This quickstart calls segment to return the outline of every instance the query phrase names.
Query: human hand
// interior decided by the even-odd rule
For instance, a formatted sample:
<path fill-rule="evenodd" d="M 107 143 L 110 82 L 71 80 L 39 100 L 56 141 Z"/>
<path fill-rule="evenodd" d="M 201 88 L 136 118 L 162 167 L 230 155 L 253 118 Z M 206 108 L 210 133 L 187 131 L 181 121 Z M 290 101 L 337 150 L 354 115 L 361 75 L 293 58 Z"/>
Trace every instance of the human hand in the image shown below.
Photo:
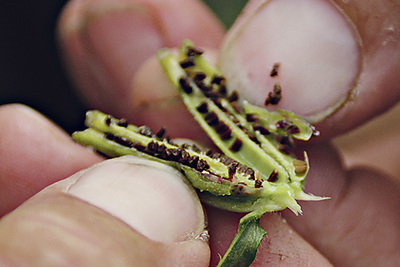
<path fill-rule="evenodd" d="M 124 12 L 120 9 L 99 7 L 77 1 L 70 4 L 70 9 L 65 12 L 60 25 L 62 42 L 70 72 L 92 106 L 117 116 L 129 117 L 131 122 L 149 124 L 153 127 L 167 126 L 173 136 L 184 134 L 189 137 L 204 140 L 198 134 L 198 130 L 191 132 L 173 123 L 185 120 L 193 125 L 189 116 L 182 114 L 176 102 L 175 95 L 152 59 L 144 62 L 158 47 L 179 45 L 182 36 L 192 39 L 196 45 L 216 47 L 222 39 L 222 32 L 217 24 L 195 4 L 197 13 L 189 12 L 192 1 L 173 1 L 174 7 L 161 9 L 155 4 L 147 7 L 151 14 L 160 14 L 157 25 L 164 25 L 162 32 L 151 37 L 159 40 L 158 46 L 140 48 L 133 33 L 123 34 L 124 30 L 130 32 L 138 22 L 132 10 Z M 344 171 L 334 148 L 324 141 L 306 147 L 311 160 L 311 171 L 307 180 L 307 191 L 320 195 L 328 195 L 333 198 L 326 202 L 302 204 L 304 216 L 294 217 L 286 212 L 282 213 L 291 226 L 285 223 L 279 214 L 268 214 L 263 217 L 262 224 L 269 233 L 259 252 L 256 262 L 261 264 L 267 262 L 272 265 L 293 263 L 299 265 L 308 263 L 320 266 L 326 262 L 323 255 L 336 265 L 358 265 L 398 262 L 395 251 L 399 247 L 398 210 L 398 186 L 382 174 L 366 170 Z M 395 48 L 399 41 L 397 35 L 385 35 L 392 24 L 387 27 L 382 24 L 388 13 L 384 12 L 385 8 L 391 10 L 394 34 L 400 21 L 395 21 L 396 8 L 390 8 L 391 2 L 338 4 L 354 23 L 363 42 L 362 51 L 356 59 L 350 59 L 357 50 L 351 50 L 345 58 L 344 64 L 362 59 L 362 74 L 358 75 L 360 65 L 354 64 L 344 73 L 334 73 L 338 66 L 343 67 L 343 62 L 332 63 L 319 52 L 315 54 L 301 54 L 305 57 L 294 61 L 274 51 L 282 65 L 279 81 L 284 89 L 284 97 L 280 106 L 308 116 L 318 114 L 348 94 L 348 90 L 356 79 L 358 97 L 349 101 L 334 114 L 322 120 L 317 124 L 322 133 L 320 140 L 337 135 L 346 129 L 350 129 L 398 101 L 398 90 L 394 90 L 399 78 L 387 69 L 397 69 L 399 52 Z M 11 140 L 29 140 L 28 144 L 15 142 L 3 142 L 1 149 L 2 156 L 7 152 L 7 161 L 0 171 L 4 178 L 11 174 L 23 186 L 15 190 L 14 198 L 10 193 L 11 181 L 2 178 L 7 194 L 0 194 L 11 201 L 22 195 L 20 189 L 27 189 L 33 178 L 37 178 L 30 193 L 102 159 L 65 139 L 62 134 L 28 114 L 24 108 L 9 106 L 2 109 L 4 123 L 28 126 L 31 130 L 30 137 L 16 138 L 22 134 L 21 127 L 11 127 L 4 136 L 9 136 Z M 81 223 L 81 214 L 100 214 L 103 230 L 109 229 L 108 222 L 128 236 L 128 240 L 121 238 L 131 250 L 121 250 L 122 257 L 139 247 L 145 247 L 143 258 L 149 260 L 149 250 L 158 255 L 161 263 L 192 260 L 200 265 L 208 263 L 208 251 L 204 243 L 193 240 L 185 243 L 169 244 L 155 251 L 154 244 L 135 232 L 127 230 L 119 221 L 76 199 L 69 197 L 61 201 L 66 208 L 55 215 L 69 223 L 68 216 Z M 247 64 L 250 57 L 241 58 L 249 49 L 245 49 L 253 32 L 264 42 L 261 31 L 250 24 L 236 37 L 233 30 L 222 53 L 228 55 L 228 59 L 222 58 L 220 64 L 227 74 L 234 76 L 244 72 L 255 73 L 255 85 L 245 83 L 245 88 L 255 88 L 253 92 L 241 93 L 246 99 L 253 96 L 264 99 L 266 94 L 257 89 L 258 83 L 264 88 L 269 88 L 262 79 L 268 72 L 258 73 L 250 67 L 265 64 L 266 71 L 271 65 L 267 55 L 259 56 L 255 60 L 256 65 Z M 207 208 L 211 238 L 210 242 L 213 264 L 218 260 L 218 253 L 223 254 L 233 235 L 240 215 Z M 292 78 L 295 71 L 309 58 L 322 59 L 327 68 L 319 74 L 322 78 L 337 75 L 347 81 L 348 85 L 336 87 L 335 83 L 325 85 L 329 89 L 323 97 L 316 94 L 320 86 Z M 30 211 L 36 205 L 46 211 L 51 209 L 37 203 L 48 203 L 45 197 L 37 197 L 8 217 L 8 223 L 21 221 L 12 219 Z M 247 13 L 237 23 L 245 21 L 247 16 L 264 21 L 263 10 L 268 10 L 268 4 L 255 15 L 250 15 L 257 5 L 255 0 L 248 8 Z M 385 16 L 378 16 L 367 23 L 364 19 L 371 7 L 378 4 L 382 6 Z M 46 191 L 41 195 L 58 194 L 63 198 L 71 179 Z M 290 97 L 299 90 L 306 99 L 313 103 L 311 111 L 302 109 L 305 105 L 297 105 L 298 98 Z M 187 28 L 171 19 L 177 17 L 170 12 L 175 12 L 192 27 Z M 99 232 L 90 232 L 84 222 L 74 229 L 82 229 L 97 237 Z M 307 36 L 305 32 L 299 38 L 308 39 L 312 45 L 318 36 Z M 179 255 L 171 253 L 171 258 L 165 258 L 163 251 L 182 251 Z M 103 240 L 117 239 L 115 233 L 107 232 Z M 385 64 L 376 75 L 376 63 L 384 59 Z M 294 82 L 298 84 L 306 83 L 308 89 L 293 87 Z M 351 38 L 344 47 L 339 47 L 340 54 L 352 43 Z M 326 28 L 339 26 L 335 18 Z M 201 227 L 191 227 L 191 232 L 198 234 Z M 284 66 L 296 66 L 296 62 L 299 66 L 286 72 Z M 180 193 L 173 196 L 167 194 L 164 199 L 181 197 Z M 304 7 L 307 12 L 313 12 L 314 5 Z M 110 25 L 118 25 L 120 32 L 116 32 Z M 95 205 L 107 211 L 103 205 L 93 201 Z M 131 245 L 134 238 L 142 246 Z M 347 30 L 339 27 L 336 32 L 340 34 Z M 167 111 L 169 116 L 164 118 L 159 115 Z M 241 44 L 241 50 L 235 50 L 235 44 Z M 10 207 L 15 203 L 1 201 Z M 145 234 L 132 225 L 122 219 L 140 233 Z M 383 31 L 369 30 L 375 26 Z M 182 18 L 182 14 L 190 14 L 189 18 Z M 318 249 L 322 254 L 313 249 L 308 242 Z M 284 3 L 288 1 L 278 0 L 273 3 Z M 236 80 L 235 85 L 239 85 L 243 80 Z M 319 12 L 328 12 L 322 6 Z M 240 64 L 228 64 L 240 60 Z M 123 41 L 116 37 L 127 37 Z M 328 51 L 338 49 L 331 46 Z M 326 29 L 321 22 L 322 32 Z M 196 222 L 203 220 L 199 215 Z M 40 130 L 41 135 L 33 134 Z M 90 23 L 84 23 L 90 17 Z M 40 249 L 46 246 L 35 246 Z"/>

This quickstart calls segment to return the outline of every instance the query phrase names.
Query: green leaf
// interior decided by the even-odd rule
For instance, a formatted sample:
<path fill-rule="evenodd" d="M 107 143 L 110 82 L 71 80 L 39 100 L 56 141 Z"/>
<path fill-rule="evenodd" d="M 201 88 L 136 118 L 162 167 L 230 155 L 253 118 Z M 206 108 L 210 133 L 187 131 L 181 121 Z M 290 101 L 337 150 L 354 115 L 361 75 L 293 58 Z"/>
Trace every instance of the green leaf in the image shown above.
<path fill-rule="evenodd" d="M 218 267 L 239 267 L 249 266 L 254 260 L 260 243 L 267 232 L 262 228 L 259 221 L 261 216 L 260 212 L 255 211 L 246 215 L 241 219 L 239 223 L 238 230 L 233 240 L 223 258 L 219 261 Z"/>

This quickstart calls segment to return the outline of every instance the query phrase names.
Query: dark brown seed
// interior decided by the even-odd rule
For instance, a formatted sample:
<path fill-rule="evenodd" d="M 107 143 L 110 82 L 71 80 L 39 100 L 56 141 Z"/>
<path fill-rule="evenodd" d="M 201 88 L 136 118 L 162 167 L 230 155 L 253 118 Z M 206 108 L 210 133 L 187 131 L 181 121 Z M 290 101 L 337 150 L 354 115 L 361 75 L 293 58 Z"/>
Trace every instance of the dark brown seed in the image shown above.
<path fill-rule="evenodd" d="M 258 120 L 259 120 L 258 116 L 254 114 L 247 114 L 246 116 L 246 120 L 249 122 L 254 122 Z"/>
<path fill-rule="evenodd" d="M 226 109 L 222 104 L 221 98 L 219 98 L 221 96 L 217 96 L 219 97 L 217 98 L 212 98 L 212 100 L 221 110 L 221 111 L 225 112 L 227 111 Z M 218 91 L 217 94 L 219 95 Z"/>
<path fill-rule="evenodd" d="M 214 99 L 220 98 L 224 96 L 222 95 L 217 91 L 212 90 L 210 91 L 203 91 L 204 95 L 209 98 Z"/>
<path fill-rule="evenodd" d="M 194 74 L 193 79 L 196 83 L 198 81 L 202 81 L 206 78 L 206 74 L 202 72 L 198 72 Z"/>
<path fill-rule="evenodd" d="M 207 123 L 208 124 L 211 126 L 217 125 L 219 121 L 217 114 L 214 112 L 212 112 L 207 115 L 206 114 L 205 120 Z"/>
<path fill-rule="evenodd" d="M 236 152 L 239 151 L 242 145 L 242 140 L 238 138 L 237 138 L 231 146 L 230 149 L 232 152 Z"/>
<path fill-rule="evenodd" d="M 111 117 L 112 116 L 108 115 L 105 120 L 106 125 L 109 126 L 110 126 L 111 122 Z"/>
<path fill-rule="evenodd" d="M 260 180 L 256 180 L 255 183 L 255 188 L 261 188 L 262 186 L 262 181 Z"/>
<path fill-rule="evenodd" d="M 253 129 L 254 131 L 258 131 L 263 135 L 269 135 L 270 133 L 268 129 L 260 125 L 256 124 L 254 126 L 253 124 Z"/>
<path fill-rule="evenodd" d="M 141 152 L 145 151 L 146 147 L 138 143 L 134 143 L 133 146 L 133 147 L 139 151 L 143 151 Z"/>
<path fill-rule="evenodd" d="M 221 139 L 224 140 L 228 140 L 232 137 L 231 133 L 231 129 L 228 129 L 228 130 L 224 132 L 219 134 Z"/>
<path fill-rule="evenodd" d="M 276 182 L 278 178 L 278 170 L 275 169 L 270 175 L 267 181 L 270 182 Z"/>
<path fill-rule="evenodd" d="M 281 84 L 277 82 L 277 83 L 274 84 L 273 92 L 277 95 L 281 95 L 282 89 L 280 85 Z"/>
<path fill-rule="evenodd" d="M 277 76 L 279 71 L 280 65 L 280 63 L 275 63 L 272 68 L 271 73 L 270 71 L 270 76 L 273 77 Z"/>
<path fill-rule="evenodd" d="M 159 146 L 157 142 L 151 141 L 147 146 L 146 151 L 149 153 L 153 154 L 157 152 L 158 152 L 158 150 Z"/>
<path fill-rule="evenodd" d="M 210 166 L 205 160 L 201 159 L 199 160 L 198 160 L 196 168 L 199 172 L 200 171 L 206 170 L 210 168 Z"/>
<path fill-rule="evenodd" d="M 208 111 L 208 104 L 205 102 L 204 102 L 198 106 L 197 109 L 200 113 L 207 113 Z"/>
<path fill-rule="evenodd" d="M 125 127 L 127 127 L 129 125 L 129 121 L 128 123 L 127 119 L 123 118 L 118 121 L 118 126 Z"/>
<path fill-rule="evenodd" d="M 184 69 L 191 67 L 195 65 L 194 60 L 194 58 L 192 57 L 188 57 L 188 58 L 180 62 L 180 66 Z"/>
<path fill-rule="evenodd" d="M 110 133 L 106 133 L 105 136 L 106 139 L 110 140 L 114 140 L 115 136 L 114 135 Z"/>
<path fill-rule="evenodd" d="M 234 102 L 238 100 L 239 96 L 237 92 L 237 91 L 234 90 L 228 98 L 229 103 L 230 102 Z"/>
<path fill-rule="evenodd" d="M 160 139 L 162 139 L 166 131 L 165 127 L 163 127 L 156 133 L 156 137 Z"/>
<path fill-rule="evenodd" d="M 221 76 L 214 76 L 211 81 L 211 83 L 220 85 L 224 80 L 225 82 L 225 77 Z"/>
<path fill-rule="evenodd" d="M 232 179 L 234 174 L 236 173 L 236 168 L 238 167 L 239 163 L 235 161 L 234 161 L 230 163 L 228 167 L 229 178 Z"/>
<path fill-rule="evenodd" d="M 179 80 L 179 82 L 180 86 L 185 93 L 190 94 L 193 92 L 193 89 L 189 83 L 186 78 L 181 77 Z"/>
<path fill-rule="evenodd" d="M 225 85 L 220 85 L 219 89 L 218 90 L 219 93 L 224 96 L 227 94 L 227 89 Z"/>
<path fill-rule="evenodd" d="M 209 157 L 213 157 L 211 156 L 215 153 L 210 149 L 209 148 L 206 152 L 206 155 Z"/>
<path fill-rule="evenodd" d="M 234 101 L 236 102 L 231 102 L 231 104 L 234 109 L 237 113 L 241 113 L 241 109 L 238 103 L 239 102 Z"/>
<path fill-rule="evenodd" d="M 255 135 L 249 134 L 248 133 L 249 138 L 254 142 L 257 144 L 261 144 L 260 143 L 256 137 Z"/>
<path fill-rule="evenodd" d="M 141 126 L 139 127 L 137 132 L 142 135 L 149 137 L 152 137 L 153 134 L 151 128 L 150 128 L 147 126 Z"/>
<path fill-rule="evenodd" d="M 191 47 L 193 48 L 188 48 L 187 51 L 187 55 L 188 57 L 192 57 L 198 55 L 202 55 L 204 52 L 203 51 L 196 48 L 195 48 Z"/>
<path fill-rule="evenodd" d="M 160 144 L 157 150 L 157 152 L 161 154 L 165 152 L 167 148 L 163 143 L 161 146 Z"/>
<path fill-rule="evenodd" d="M 121 137 L 115 136 L 114 139 L 115 142 L 123 146 L 130 147 L 134 146 L 133 145 L 132 142 L 131 142 L 125 138 L 123 137 Z"/>
<path fill-rule="evenodd" d="M 203 81 L 200 81 L 196 82 L 196 85 L 200 88 L 202 92 L 206 93 L 210 93 L 212 90 L 212 86 L 207 85 L 202 82 Z"/>
<path fill-rule="evenodd" d="M 282 129 L 288 126 L 292 125 L 289 121 L 285 120 L 281 120 L 279 121 L 274 125 L 278 128 L 281 129 Z"/>
<path fill-rule="evenodd" d="M 197 165 L 199 158 L 198 156 L 192 155 L 193 156 L 189 157 L 188 162 L 189 166 L 193 168 L 196 168 L 197 166 Z"/>
<path fill-rule="evenodd" d="M 282 97 L 282 93 L 281 95 L 282 90 L 280 85 L 279 83 L 275 83 L 273 91 L 269 93 L 267 98 L 264 103 L 266 106 L 270 104 L 273 105 L 274 105 L 278 104 Z"/>
<path fill-rule="evenodd" d="M 214 128 L 216 132 L 220 134 L 225 132 L 229 130 L 229 126 L 227 126 L 224 122 L 220 121 Z"/>
<path fill-rule="evenodd" d="M 284 145 L 289 148 L 294 148 L 295 146 L 295 141 L 290 137 L 279 136 L 275 139 L 281 144 Z"/>
<path fill-rule="evenodd" d="M 184 164 L 188 164 L 189 157 L 190 157 L 189 153 L 184 150 L 182 150 L 181 155 L 181 159 L 180 157 L 179 162 Z"/>
<path fill-rule="evenodd" d="M 171 158 L 172 160 L 176 160 L 180 158 L 181 156 L 182 150 L 180 149 L 171 149 Z"/>
<path fill-rule="evenodd" d="M 298 127 L 295 125 L 291 125 L 287 128 L 286 133 L 288 135 L 296 134 L 300 133 L 300 131 L 299 127 Z"/>
<path fill-rule="evenodd" d="M 291 148 L 290 148 L 285 145 L 279 145 L 278 148 L 281 152 L 287 155 L 290 155 L 291 153 Z"/>

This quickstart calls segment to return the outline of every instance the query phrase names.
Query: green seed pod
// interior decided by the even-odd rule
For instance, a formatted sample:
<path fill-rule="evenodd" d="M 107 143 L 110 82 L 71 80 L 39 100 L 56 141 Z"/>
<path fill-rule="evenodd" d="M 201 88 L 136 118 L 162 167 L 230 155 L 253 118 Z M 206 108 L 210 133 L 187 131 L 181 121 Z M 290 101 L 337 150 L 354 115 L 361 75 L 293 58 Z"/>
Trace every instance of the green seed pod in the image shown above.
<path fill-rule="evenodd" d="M 290 208 L 296 215 L 302 212 L 296 200 L 321 200 L 326 198 L 306 194 L 303 190 L 305 178 L 309 169 L 308 157 L 305 151 L 302 159 L 297 159 L 293 151 L 294 145 L 293 139 L 307 140 L 317 133 L 312 125 L 291 112 L 282 110 L 271 111 L 255 106 L 240 98 L 236 91 L 229 92 L 224 78 L 217 69 L 202 57 L 202 52 L 194 48 L 190 41 L 184 41 L 180 48 L 179 58 L 167 49 L 160 49 L 157 54 L 160 63 L 169 79 L 178 91 L 184 103 L 195 119 L 223 154 L 203 150 L 193 145 L 186 144 L 178 146 L 163 136 L 165 128 L 155 134 L 146 126 L 139 127 L 129 124 L 125 119 L 118 119 L 98 111 L 87 111 L 86 122 L 87 130 L 73 133 L 73 139 L 82 144 L 91 147 L 102 154 L 111 157 L 134 155 L 169 165 L 181 171 L 198 191 L 199 196 L 204 203 L 223 209 L 238 212 L 251 212 L 241 219 L 238 231 L 227 252 L 220 262 L 218 266 L 248 266 L 254 260 L 259 244 L 266 233 L 259 224 L 259 219 L 264 213 Z"/>
<path fill-rule="evenodd" d="M 258 199 L 246 195 L 240 196 L 218 198 L 208 193 L 203 193 L 202 200 L 212 205 L 232 210 L 231 206 L 236 206 L 235 211 L 249 211 L 263 207 L 267 211 L 273 211 L 288 207 L 295 213 L 301 213 L 301 209 L 295 200 L 319 200 L 324 198 L 317 197 L 304 193 L 303 188 L 305 178 L 309 168 L 307 153 L 303 159 L 297 159 L 292 152 L 293 138 L 307 140 L 311 137 L 314 131 L 310 124 L 289 111 L 278 111 L 272 112 L 251 105 L 245 101 L 240 101 L 238 94 L 234 91 L 229 95 L 221 88 L 224 84 L 214 82 L 216 76 L 221 81 L 225 80 L 217 69 L 205 60 L 200 53 L 192 55 L 193 46 L 191 42 L 185 40 L 180 49 L 180 58 L 176 57 L 169 49 L 163 49 L 158 52 L 159 61 L 171 82 L 178 90 L 185 105 L 202 128 L 225 155 L 255 170 L 257 174 L 256 180 L 261 192 L 257 195 Z M 192 64 L 188 67 L 183 68 L 181 62 L 188 62 L 190 57 Z M 197 78 L 201 74 L 201 79 Z"/>

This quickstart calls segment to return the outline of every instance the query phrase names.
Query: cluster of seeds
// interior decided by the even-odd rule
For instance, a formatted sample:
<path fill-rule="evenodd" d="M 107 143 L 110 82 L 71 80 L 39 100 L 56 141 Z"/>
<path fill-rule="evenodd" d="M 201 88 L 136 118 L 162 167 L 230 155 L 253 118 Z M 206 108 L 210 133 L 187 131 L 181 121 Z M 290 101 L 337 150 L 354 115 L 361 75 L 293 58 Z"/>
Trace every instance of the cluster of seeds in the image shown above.
<path fill-rule="evenodd" d="M 203 52 L 194 48 L 187 48 L 187 57 L 180 62 L 181 67 L 185 70 L 186 75 L 179 78 L 179 83 L 182 91 L 189 95 L 193 94 L 194 90 L 191 84 L 192 80 L 206 97 L 214 102 L 216 106 L 229 115 L 239 128 L 245 132 L 252 141 L 259 144 L 258 140 L 253 133 L 257 131 L 264 135 L 270 135 L 270 131 L 256 122 L 260 119 L 254 114 L 245 114 L 246 121 L 250 123 L 252 129 L 247 129 L 236 119 L 237 115 L 242 116 L 243 111 L 238 102 L 239 98 L 237 91 L 233 90 L 231 94 L 227 96 L 226 80 L 224 76 L 220 75 L 214 75 L 210 80 L 209 84 L 205 83 L 207 76 L 204 72 L 192 72 L 191 68 L 195 66 L 195 56 L 203 54 Z M 221 139 L 225 141 L 233 138 L 232 131 L 218 116 L 215 111 L 210 111 L 207 102 L 203 102 L 196 107 L 199 113 L 203 114 L 205 122 L 215 130 L 219 135 Z M 278 149 L 285 154 L 291 154 L 294 147 L 294 143 L 293 138 L 287 136 L 301 132 L 299 128 L 288 120 L 282 120 L 277 122 L 275 126 L 285 133 L 285 138 L 279 135 L 276 137 L 278 144 Z M 265 103 L 277 104 L 281 97 L 281 86 L 276 82 L 273 92 L 270 93 Z M 238 137 L 230 147 L 230 151 L 235 152 L 239 151 L 242 145 L 242 140 Z M 231 114 L 221 103 L 221 99 L 226 99 L 237 114 Z M 275 63 L 271 72 L 271 77 L 276 77 L 278 74 L 280 63 Z"/>
<path fill-rule="evenodd" d="M 265 104 L 266 106 L 270 104 L 273 105 L 277 105 L 280 101 L 282 97 L 282 89 L 279 83 L 280 82 L 276 82 L 272 91 L 270 92 L 269 93 L 265 101 Z M 273 78 L 278 76 L 280 67 L 280 63 L 275 63 L 272 68 L 272 69 L 269 76 Z"/>
<path fill-rule="evenodd" d="M 234 183 L 233 189 L 235 193 L 239 193 L 243 191 L 246 186 L 254 186 L 254 188 L 262 188 L 262 181 L 259 176 L 259 173 L 251 168 L 223 154 L 209 150 L 203 150 L 193 144 L 183 144 L 179 146 L 172 142 L 168 137 L 164 137 L 165 133 L 165 128 L 161 128 L 156 134 L 147 126 L 135 127 L 137 133 L 145 138 L 145 140 L 139 140 L 140 138 L 136 141 L 107 132 L 103 134 L 106 139 L 128 148 L 132 148 L 145 154 L 159 158 L 164 160 L 176 162 L 192 168 L 200 172 L 203 172 L 217 176 L 222 180 Z M 128 128 L 130 125 L 126 119 L 122 119 L 118 120 L 107 114 L 104 120 L 104 124 L 108 127 L 119 127 Z M 226 166 L 228 175 L 227 177 L 219 176 L 214 173 L 210 164 L 212 161 L 221 163 Z M 232 146 L 240 147 L 239 141 L 236 141 Z M 273 172 L 270 176 L 274 176 Z M 233 150 L 239 148 L 232 148 Z"/>

